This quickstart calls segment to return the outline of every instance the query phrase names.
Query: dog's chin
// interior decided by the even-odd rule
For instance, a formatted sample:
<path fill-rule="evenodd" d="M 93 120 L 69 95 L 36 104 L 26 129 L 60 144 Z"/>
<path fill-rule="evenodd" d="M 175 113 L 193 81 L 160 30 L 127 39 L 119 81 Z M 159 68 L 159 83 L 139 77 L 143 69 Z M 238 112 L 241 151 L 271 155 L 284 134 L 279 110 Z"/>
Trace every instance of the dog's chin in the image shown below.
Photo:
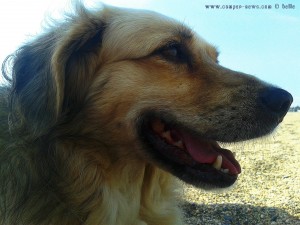
<path fill-rule="evenodd" d="M 241 168 L 231 151 L 221 148 L 217 141 L 208 139 L 202 136 L 197 135 L 196 132 L 173 119 L 173 121 L 170 116 L 163 116 L 156 113 L 146 113 L 140 117 L 138 125 L 138 134 L 149 157 L 161 168 L 167 171 L 184 181 L 195 186 L 206 189 L 225 188 L 230 186 L 235 183 L 239 174 L 241 173 Z"/>

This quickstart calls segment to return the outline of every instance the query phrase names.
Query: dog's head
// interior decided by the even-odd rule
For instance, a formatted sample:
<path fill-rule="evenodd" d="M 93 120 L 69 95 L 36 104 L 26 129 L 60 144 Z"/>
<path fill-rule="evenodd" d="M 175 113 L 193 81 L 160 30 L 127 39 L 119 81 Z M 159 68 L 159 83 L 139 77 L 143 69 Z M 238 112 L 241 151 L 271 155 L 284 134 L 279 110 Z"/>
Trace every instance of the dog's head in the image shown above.
<path fill-rule="evenodd" d="M 218 142 L 234 142 L 259 137 L 270 133 L 283 119 L 292 101 L 292 96 L 284 90 L 266 84 L 252 76 L 227 69 L 218 64 L 218 53 L 216 49 L 184 25 L 172 19 L 153 12 L 105 7 L 101 11 L 90 12 L 80 6 L 74 16 L 24 46 L 17 52 L 13 66 L 13 82 L 12 100 L 17 116 L 35 138 L 52 136 L 61 140 L 73 138 L 74 142 L 79 141 L 82 146 L 87 144 L 99 147 L 99 154 L 104 154 L 102 148 L 110 149 L 108 154 L 115 160 L 122 160 L 122 156 L 131 157 L 153 164 L 194 185 L 202 187 L 227 187 L 234 183 L 242 169 L 230 151 L 220 147 Z"/>

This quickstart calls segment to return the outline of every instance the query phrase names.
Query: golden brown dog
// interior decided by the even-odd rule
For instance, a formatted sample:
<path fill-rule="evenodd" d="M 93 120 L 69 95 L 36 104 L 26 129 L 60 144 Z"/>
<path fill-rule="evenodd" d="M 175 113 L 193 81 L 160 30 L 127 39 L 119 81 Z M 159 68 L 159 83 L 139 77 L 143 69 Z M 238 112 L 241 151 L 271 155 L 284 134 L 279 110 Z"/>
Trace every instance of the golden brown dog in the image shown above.
<path fill-rule="evenodd" d="M 281 122 L 292 101 L 292 96 L 285 91 L 262 82 L 252 76 L 229 70 L 218 64 L 218 51 L 184 25 L 154 12 L 116 8 L 106 6 L 99 11 L 89 11 L 82 6 L 78 6 L 76 12 L 62 23 L 54 25 L 44 33 L 27 43 L 6 60 L 2 70 L 11 85 L 1 88 L 1 121 L 3 126 L 9 121 L 2 136 L 0 156 L 0 225 L 182 225 L 181 215 L 175 201 L 174 190 L 174 176 L 193 185 L 207 189 L 228 187 L 234 183 L 242 169 L 231 152 L 221 148 L 217 142 L 234 142 L 254 138 L 268 134 Z M 3 97 L 7 97 L 10 107 L 6 107 Z"/>

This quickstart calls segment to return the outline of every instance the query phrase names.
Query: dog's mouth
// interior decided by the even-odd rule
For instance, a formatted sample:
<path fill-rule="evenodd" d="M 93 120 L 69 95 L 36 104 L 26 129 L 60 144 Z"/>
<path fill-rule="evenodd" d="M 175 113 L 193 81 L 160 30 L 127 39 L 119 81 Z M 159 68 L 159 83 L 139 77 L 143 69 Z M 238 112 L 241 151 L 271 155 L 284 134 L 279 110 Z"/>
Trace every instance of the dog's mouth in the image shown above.
<path fill-rule="evenodd" d="M 171 124 L 158 117 L 145 120 L 141 127 L 141 136 L 143 141 L 150 149 L 150 153 L 161 166 L 182 180 L 199 187 L 205 188 L 218 187 L 222 188 L 230 186 L 236 181 L 237 177 L 241 172 L 241 168 L 233 153 L 226 149 L 221 148 L 217 141 L 213 140 L 209 140 L 202 137 L 198 137 L 193 131 L 179 126 L 175 124 Z"/>

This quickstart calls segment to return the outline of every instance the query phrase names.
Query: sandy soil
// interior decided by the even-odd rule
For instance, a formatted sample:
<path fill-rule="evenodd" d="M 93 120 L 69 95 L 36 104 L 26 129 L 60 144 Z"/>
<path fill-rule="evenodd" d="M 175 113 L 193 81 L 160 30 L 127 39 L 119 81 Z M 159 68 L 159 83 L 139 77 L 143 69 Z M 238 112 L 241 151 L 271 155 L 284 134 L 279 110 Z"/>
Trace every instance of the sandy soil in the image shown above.
<path fill-rule="evenodd" d="M 227 147 L 237 153 L 236 157 L 242 166 L 242 173 L 239 178 L 237 183 L 232 189 L 222 193 L 214 193 L 202 191 L 186 185 L 183 194 L 186 201 L 183 204 L 187 224 L 200 225 L 287 225 L 300 225 L 300 150 L 300 113 L 288 113 L 282 124 L 273 134 L 266 138 Z"/>

